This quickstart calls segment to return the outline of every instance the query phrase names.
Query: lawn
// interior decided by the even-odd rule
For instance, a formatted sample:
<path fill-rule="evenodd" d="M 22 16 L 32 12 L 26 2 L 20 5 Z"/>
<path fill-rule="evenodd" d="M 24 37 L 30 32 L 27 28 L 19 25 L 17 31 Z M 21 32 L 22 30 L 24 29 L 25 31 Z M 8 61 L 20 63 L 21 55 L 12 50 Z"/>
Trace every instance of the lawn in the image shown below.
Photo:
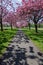
<path fill-rule="evenodd" d="M 10 41 L 11 41 L 13 37 L 16 33 L 18 29 L 16 28 L 13 30 L 9 30 L 11 29 L 5 30 L 2 32 L 0 30 L 0 56 L 2 56 L 2 54 L 3 54 L 10 43 Z"/>
<path fill-rule="evenodd" d="M 38 28 L 38 33 L 36 35 L 34 28 L 30 28 L 32 29 L 30 30 L 27 28 L 22 28 L 22 29 L 24 32 L 31 40 L 38 49 L 42 52 L 43 52 L 43 28 Z"/>

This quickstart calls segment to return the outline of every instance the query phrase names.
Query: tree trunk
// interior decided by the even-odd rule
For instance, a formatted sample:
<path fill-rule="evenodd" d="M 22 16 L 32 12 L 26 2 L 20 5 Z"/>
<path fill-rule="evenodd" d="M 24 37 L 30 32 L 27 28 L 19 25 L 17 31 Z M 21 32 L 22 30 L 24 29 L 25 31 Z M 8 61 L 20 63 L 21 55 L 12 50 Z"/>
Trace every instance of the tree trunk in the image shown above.
<path fill-rule="evenodd" d="M 29 26 L 29 31 L 31 28 L 30 23 L 28 24 Z"/>
<path fill-rule="evenodd" d="M 3 31 L 3 25 L 1 21 L 1 31 Z"/>
<path fill-rule="evenodd" d="M 12 29 L 12 21 L 11 23 L 11 31 Z"/>
<path fill-rule="evenodd" d="M 1 31 L 3 31 L 3 26 L 2 22 L 2 18 L 1 16 L 0 21 Z"/>
<path fill-rule="evenodd" d="M 36 34 L 38 32 L 37 25 L 37 23 L 33 23 L 35 24 L 35 28 Z"/>
<path fill-rule="evenodd" d="M 2 0 L 1 0 L 0 4 L 1 2 L 1 9 L 0 20 L 1 27 L 1 31 L 3 31 L 3 27 L 2 20 L 2 15 L 3 11 L 2 4 Z"/>

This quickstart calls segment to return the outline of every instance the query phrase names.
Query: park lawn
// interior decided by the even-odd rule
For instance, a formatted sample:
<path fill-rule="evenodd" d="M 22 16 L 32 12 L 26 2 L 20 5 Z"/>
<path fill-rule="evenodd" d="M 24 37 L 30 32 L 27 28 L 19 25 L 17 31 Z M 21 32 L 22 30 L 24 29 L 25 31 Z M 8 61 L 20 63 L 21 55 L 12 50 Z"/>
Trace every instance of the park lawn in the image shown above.
<path fill-rule="evenodd" d="M 42 52 L 43 52 L 43 28 L 39 28 L 38 31 L 38 33 L 35 33 L 35 30 L 33 28 L 30 30 L 27 28 L 22 28 L 22 29 L 24 32 L 28 37 L 28 38 L 32 39 L 31 40 L 38 49 Z"/>
<path fill-rule="evenodd" d="M 2 32 L 0 30 L 0 56 L 2 56 L 2 54 L 3 54 L 10 43 L 10 41 L 11 41 L 13 37 L 16 33 L 18 29 L 16 28 L 13 30 L 9 30 L 11 29 L 5 30 Z"/>

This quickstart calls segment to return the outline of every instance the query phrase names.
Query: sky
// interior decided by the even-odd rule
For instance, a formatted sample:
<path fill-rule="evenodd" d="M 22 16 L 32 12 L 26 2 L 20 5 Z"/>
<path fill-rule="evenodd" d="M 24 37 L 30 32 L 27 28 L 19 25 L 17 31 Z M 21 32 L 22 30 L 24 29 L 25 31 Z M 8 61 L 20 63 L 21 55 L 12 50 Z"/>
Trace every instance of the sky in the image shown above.
<path fill-rule="evenodd" d="M 13 5 L 15 9 L 15 11 L 18 6 L 16 3 L 19 3 L 21 5 L 22 0 L 12 0 Z M 11 11 L 12 11 L 12 7 L 11 9 L 9 5 L 8 10 Z"/>
<path fill-rule="evenodd" d="M 14 7 L 17 8 L 19 6 L 15 3 L 19 3 L 21 5 L 22 0 L 12 0 Z"/>

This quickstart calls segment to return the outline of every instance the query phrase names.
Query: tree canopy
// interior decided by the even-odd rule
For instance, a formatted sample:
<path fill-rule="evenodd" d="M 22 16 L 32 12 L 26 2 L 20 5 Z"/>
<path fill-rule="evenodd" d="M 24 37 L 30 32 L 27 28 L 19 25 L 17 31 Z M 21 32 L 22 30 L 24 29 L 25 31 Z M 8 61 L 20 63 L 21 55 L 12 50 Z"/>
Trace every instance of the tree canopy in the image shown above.
<path fill-rule="evenodd" d="M 23 24 L 22 23 L 21 25 L 22 20 L 24 22 L 25 21 L 27 23 L 24 23 L 24 25 L 28 25 L 27 24 L 29 21 L 27 22 L 27 20 L 32 20 L 34 22 L 36 31 L 37 33 L 37 24 L 39 21 L 39 20 L 43 18 L 43 0 L 22 0 L 21 4 L 22 2 L 22 5 L 21 5 L 18 3 L 15 4 L 19 6 L 16 8 L 16 11 L 12 2 L 12 0 L 0 0 L 0 19 L 1 29 L 2 31 L 3 27 L 2 22 L 6 22 L 5 21 L 13 25 L 14 26 L 18 26 L 18 20 L 20 23 L 19 23 L 21 26 L 21 28 Z M 11 11 L 10 12 L 8 8 L 10 8 Z"/>

